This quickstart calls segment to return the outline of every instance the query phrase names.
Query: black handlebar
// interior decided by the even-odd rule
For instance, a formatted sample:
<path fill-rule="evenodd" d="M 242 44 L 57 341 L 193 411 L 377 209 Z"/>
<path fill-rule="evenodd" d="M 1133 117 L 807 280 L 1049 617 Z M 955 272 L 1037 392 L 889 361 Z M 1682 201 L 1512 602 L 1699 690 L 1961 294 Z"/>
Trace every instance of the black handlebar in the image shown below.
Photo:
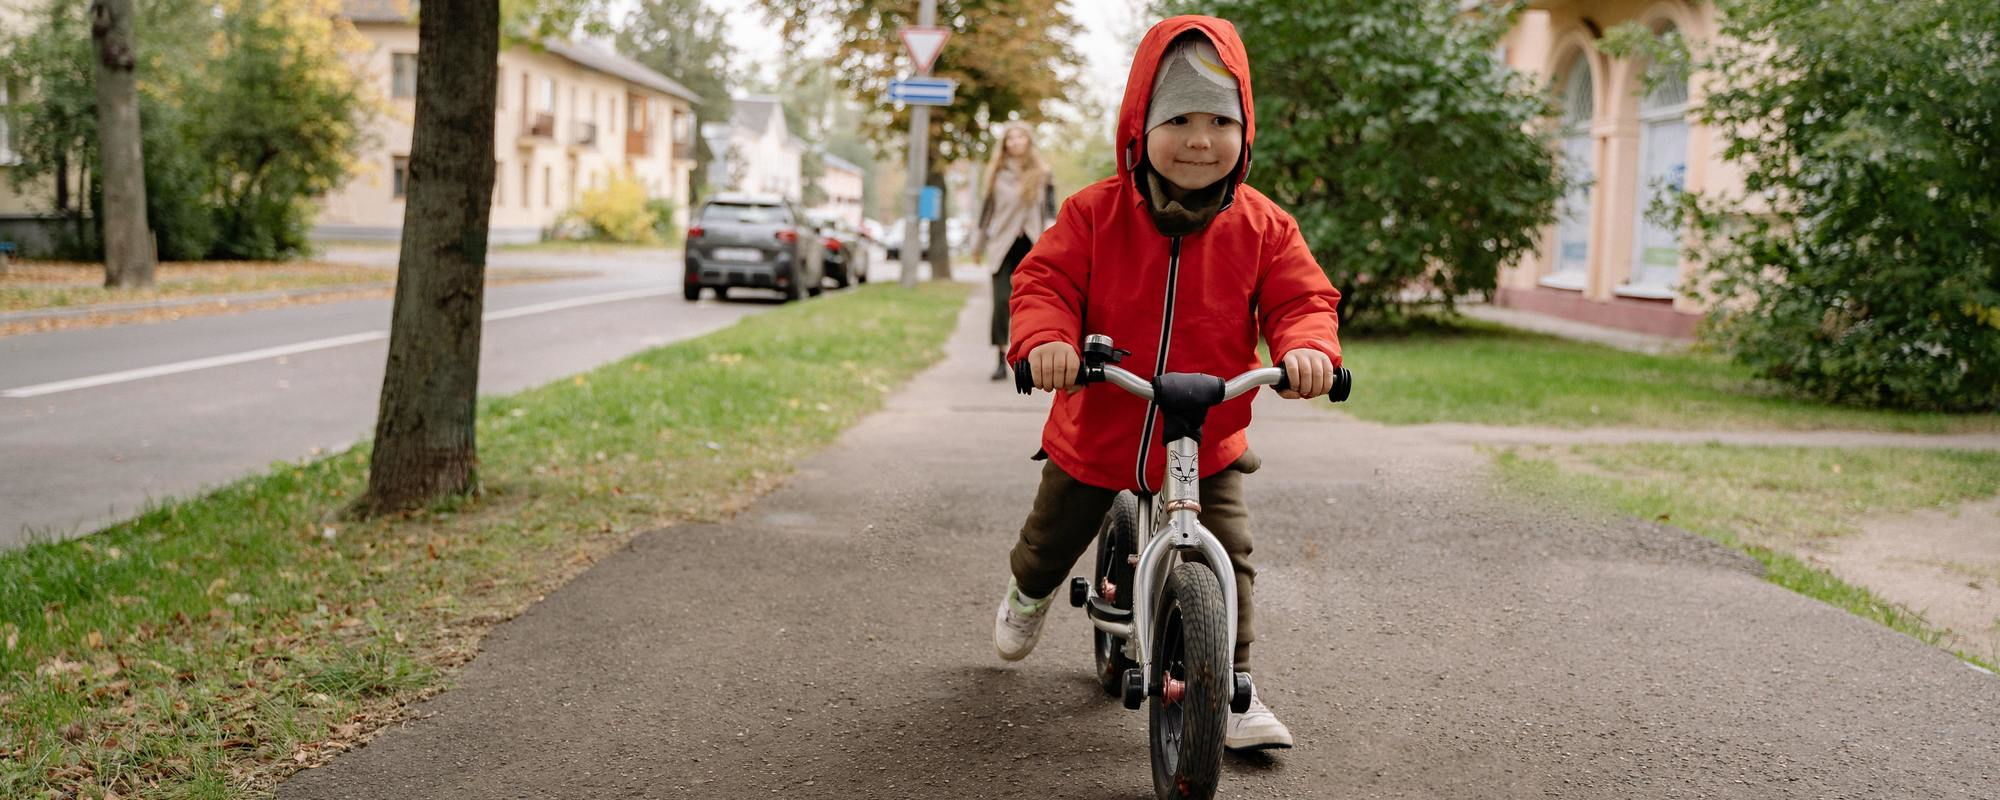
<path fill-rule="evenodd" d="M 1349 399 L 1353 383 L 1351 372 L 1344 367 L 1337 367 L 1331 387 L 1326 396 L 1330 402 L 1339 403 Z M 1024 359 L 1012 364 L 1017 392 L 1024 395 L 1031 394 L 1035 388 L 1031 369 L 1028 361 Z M 1102 367 L 1084 363 L 1079 369 L 1076 383 L 1083 386 L 1105 380 Z M 1290 390 L 1289 376 L 1285 374 L 1272 388 L 1278 391 Z"/>

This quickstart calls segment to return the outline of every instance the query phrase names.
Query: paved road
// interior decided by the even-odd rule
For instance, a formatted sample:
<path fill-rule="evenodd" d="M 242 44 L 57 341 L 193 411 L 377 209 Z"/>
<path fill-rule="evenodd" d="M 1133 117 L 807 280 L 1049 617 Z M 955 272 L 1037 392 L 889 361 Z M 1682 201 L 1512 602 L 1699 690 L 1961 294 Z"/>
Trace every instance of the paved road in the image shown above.
<path fill-rule="evenodd" d="M 1297 735 L 1301 747 L 1280 755 L 1228 760 L 1223 796 L 1301 798 L 1987 798 L 2000 786 L 2000 682 L 1914 640 L 1759 580 L 1754 563 L 1675 529 L 1635 522 L 1614 525 L 1521 505 L 1489 490 L 1485 456 L 1467 447 L 1265 397 L 1251 436 L 1266 465 L 1247 485 L 1257 533 L 1260 686 Z M 1016 666 L 999 663 L 990 644 L 992 606 L 1005 584 L 1005 555 L 1032 493 L 1037 466 L 1028 461 L 1046 400 L 1020 398 L 985 381 L 984 308 L 972 304 L 945 361 L 732 522 L 650 531 L 494 633 L 451 690 L 411 709 L 411 721 L 325 767 L 297 775 L 277 792 L 288 800 L 408 797 L 497 798 L 1140 798 L 1151 794 L 1142 717 L 1104 699 L 1088 674 L 1087 625 L 1075 611 L 1059 606 L 1038 652 Z M 1358 401 L 1367 403 L 1366 352 L 1360 353 Z"/>
<path fill-rule="evenodd" d="M 0 549 L 29 538 L 77 536 L 133 514 L 153 499 L 182 496 L 257 472 L 268 464 L 346 447 L 372 431 L 386 350 L 390 302 L 384 298 L 163 322 L 0 338 Z M 774 305 L 756 301 L 688 304 L 679 295 L 679 259 L 673 252 L 624 252 L 604 254 L 495 252 L 493 266 L 552 267 L 593 274 L 588 277 L 489 289 L 480 391 L 500 394 L 535 385 L 656 345 L 709 331 Z M 334 259 L 394 267 L 394 249 L 337 251 Z"/>

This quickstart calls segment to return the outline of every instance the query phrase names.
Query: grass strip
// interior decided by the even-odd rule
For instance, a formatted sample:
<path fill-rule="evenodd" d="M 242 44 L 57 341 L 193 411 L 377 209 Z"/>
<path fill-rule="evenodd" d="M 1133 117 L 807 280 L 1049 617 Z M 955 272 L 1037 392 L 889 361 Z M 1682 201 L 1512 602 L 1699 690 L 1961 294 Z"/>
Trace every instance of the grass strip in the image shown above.
<path fill-rule="evenodd" d="M 1502 450 L 1495 457 L 1503 484 L 1531 496 L 1589 510 L 1666 522 L 1745 553 L 1763 565 L 1765 580 L 1879 623 L 1933 645 L 1941 645 L 1951 636 L 1918 613 L 1805 562 L 1794 554 L 1815 541 L 1852 533 L 1861 517 L 1951 505 L 2000 495 L 2000 453 L 1888 448 L 1817 448 L 1645 444 Z M 1982 656 L 1955 650 L 1958 657 L 1993 672 L 1996 665 Z"/>
<path fill-rule="evenodd" d="M 0 796 L 214 798 L 258 796 L 294 769 L 323 762 L 364 740 L 409 702 L 441 689 L 454 667 L 470 659 L 482 634 L 642 531 L 677 521 L 722 519 L 779 481 L 791 464 L 879 405 L 892 387 L 936 360 L 964 300 L 963 286 L 929 284 L 913 292 L 873 286 L 752 316 L 723 331 L 663 347 L 519 394 L 482 400 L 479 431 L 483 491 L 479 497 L 395 519 L 341 522 L 336 513 L 365 487 L 366 446 L 310 463 L 284 464 L 199 498 L 167 504 L 93 536 L 0 554 Z"/>
<path fill-rule="evenodd" d="M 1454 422 L 1569 428 L 1630 427 L 1691 430 L 1838 429 L 1923 433 L 1987 432 L 2000 430 L 2000 414 L 1916 413 L 1834 406 L 1788 396 L 1726 359 L 1711 353 L 1647 355 L 1511 329 L 1491 323 L 1461 319 L 1424 324 L 1399 333 L 1354 334 L 1342 340 L 1350 363 L 1363 382 L 1355 401 L 1342 409 L 1363 418 L 1391 424 Z"/>

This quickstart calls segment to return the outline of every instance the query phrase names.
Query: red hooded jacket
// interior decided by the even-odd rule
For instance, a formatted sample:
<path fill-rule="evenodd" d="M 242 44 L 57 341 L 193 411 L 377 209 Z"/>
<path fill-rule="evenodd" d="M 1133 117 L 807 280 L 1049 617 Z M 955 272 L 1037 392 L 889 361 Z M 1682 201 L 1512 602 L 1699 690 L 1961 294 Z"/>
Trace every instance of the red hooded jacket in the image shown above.
<path fill-rule="evenodd" d="M 1249 167 L 1256 126 L 1247 54 L 1231 23 L 1212 16 L 1179 16 L 1154 25 L 1140 44 L 1127 81 L 1116 133 L 1118 174 L 1084 188 L 1065 202 L 1056 221 L 1017 268 L 1012 278 L 1010 363 L 1023 359 L 1035 346 L 1061 341 L 1079 349 L 1085 334 L 1105 334 L 1132 354 L 1119 365 L 1144 378 L 1167 372 L 1200 372 L 1227 378 L 1261 365 L 1256 346 L 1261 333 L 1275 359 L 1297 348 L 1315 348 L 1340 363 L 1336 312 L 1339 296 L 1313 258 L 1292 217 L 1243 181 Z M 1171 240 L 1156 227 L 1143 189 L 1144 124 L 1159 63 L 1171 41 L 1189 30 L 1206 34 L 1239 84 L 1244 112 L 1242 154 L 1224 196 L 1224 209 L 1201 231 Z M 1112 489 L 1156 490 L 1164 478 L 1165 454 L 1155 409 L 1116 386 L 1098 383 L 1075 393 L 1057 393 L 1044 430 L 1042 448 L 1058 467 L 1082 483 Z M 1220 471 L 1244 453 L 1253 395 L 1246 395 L 1210 411 L 1203 429 L 1202 476 Z M 1154 432 L 1141 472 L 1142 433 Z"/>

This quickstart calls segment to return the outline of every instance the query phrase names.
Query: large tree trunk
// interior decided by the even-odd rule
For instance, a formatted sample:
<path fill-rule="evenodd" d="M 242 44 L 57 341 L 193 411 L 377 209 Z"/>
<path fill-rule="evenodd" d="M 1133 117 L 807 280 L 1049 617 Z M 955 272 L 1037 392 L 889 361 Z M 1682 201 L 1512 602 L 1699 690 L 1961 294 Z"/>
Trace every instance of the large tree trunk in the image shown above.
<path fill-rule="evenodd" d="M 413 509 L 447 496 L 476 490 L 475 412 L 485 261 L 494 166 L 495 100 L 499 30 L 499 0 L 427 0 L 420 13 L 417 88 L 409 180 L 389 350 L 372 455 L 368 492 L 355 509 L 364 514 Z"/>
<path fill-rule="evenodd" d="M 926 176 L 926 185 L 939 189 L 939 200 L 938 217 L 930 222 L 930 240 L 927 257 L 932 267 L 932 278 L 936 281 L 952 281 L 952 253 L 949 238 L 950 200 L 947 183 L 944 176 L 934 163 Z"/>
<path fill-rule="evenodd" d="M 133 30 L 134 0 L 94 0 L 91 7 L 92 34 L 97 57 L 95 70 L 98 124 L 104 197 L 99 219 L 104 243 L 107 287 L 147 287 L 153 284 L 155 259 L 146 212 L 146 198 L 135 68 L 136 60 Z"/>

